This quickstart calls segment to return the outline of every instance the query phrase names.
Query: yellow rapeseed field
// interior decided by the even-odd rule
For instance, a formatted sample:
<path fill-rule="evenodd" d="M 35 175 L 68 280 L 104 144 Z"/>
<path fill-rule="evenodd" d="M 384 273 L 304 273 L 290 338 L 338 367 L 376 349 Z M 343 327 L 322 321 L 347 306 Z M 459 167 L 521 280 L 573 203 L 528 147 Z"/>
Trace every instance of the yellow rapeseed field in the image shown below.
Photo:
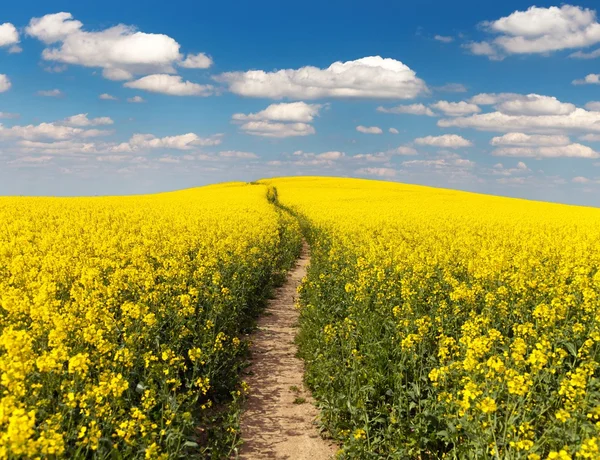
<path fill-rule="evenodd" d="M 307 379 L 320 402 L 326 426 L 342 442 L 341 458 L 454 458 L 551 459 L 600 458 L 600 209 L 532 202 L 416 186 L 363 180 L 316 178 L 285 178 L 263 181 L 277 188 L 280 203 L 299 215 L 312 247 L 312 263 L 302 288 L 301 351 L 308 364 Z"/>
<path fill-rule="evenodd" d="M 236 444 L 236 426 L 212 405 L 234 398 L 245 388 L 237 379 L 244 343 L 239 336 L 266 296 L 274 275 L 291 263 L 301 240 L 296 222 L 266 201 L 267 187 L 237 183 L 148 196 L 92 198 L 0 198 L 0 458 L 186 458 L 211 454 L 216 458 L 225 457 L 227 448 Z M 219 432 L 201 424 L 209 418 L 227 428 Z"/>

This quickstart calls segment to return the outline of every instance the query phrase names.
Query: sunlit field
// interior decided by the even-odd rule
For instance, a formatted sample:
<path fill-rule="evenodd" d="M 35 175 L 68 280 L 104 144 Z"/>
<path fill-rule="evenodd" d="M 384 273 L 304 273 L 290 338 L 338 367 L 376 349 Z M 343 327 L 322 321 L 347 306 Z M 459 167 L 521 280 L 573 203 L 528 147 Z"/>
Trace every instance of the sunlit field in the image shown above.
<path fill-rule="evenodd" d="M 277 189 L 280 202 L 299 216 L 312 248 L 312 262 L 301 292 L 302 304 L 300 346 L 307 363 L 307 379 L 321 405 L 326 426 L 342 442 L 346 458 L 600 458 L 598 431 L 600 427 L 600 384 L 598 374 L 600 331 L 600 210 L 511 199 L 416 186 L 361 180 L 314 178 L 266 180 Z"/>
<path fill-rule="evenodd" d="M 243 380 L 249 331 L 282 274 L 294 264 L 304 234 L 312 252 L 308 274 L 299 289 L 300 325 L 298 343 L 307 368 L 305 378 L 319 406 L 325 432 L 339 443 L 338 458 L 358 459 L 455 458 L 551 459 L 600 458 L 600 386 L 598 366 L 600 355 L 600 210 L 497 197 L 379 181 L 302 177 L 264 180 L 253 184 L 232 183 L 154 195 L 94 198 L 0 198 L 0 458 L 228 458 L 240 443 L 239 416 L 248 387 Z"/>
<path fill-rule="evenodd" d="M 217 406 L 232 403 L 247 389 L 239 379 L 240 356 L 246 347 L 239 336 L 259 309 L 276 274 L 291 264 L 300 242 L 297 224 L 266 201 L 266 187 L 241 184 L 230 184 L 148 196 L 67 199 L 49 198 L 0 198 L 0 442 L 0 458 L 64 457 L 69 458 L 184 458 L 211 454 L 220 459 L 237 441 L 235 412 L 220 413 Z"/>

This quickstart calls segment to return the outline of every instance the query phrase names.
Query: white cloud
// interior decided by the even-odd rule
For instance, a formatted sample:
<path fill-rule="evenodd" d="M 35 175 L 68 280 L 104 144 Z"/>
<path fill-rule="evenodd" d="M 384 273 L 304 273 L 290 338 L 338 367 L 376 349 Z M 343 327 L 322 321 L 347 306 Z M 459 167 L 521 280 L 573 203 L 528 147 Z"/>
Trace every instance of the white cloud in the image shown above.
<path fill-rule="evenodd" d="M 454 39 L 452 36 L 448 36 L 436 35 L 434 37 L 435 40 L 445 43 L 450 43 L 454 41 Z"/>
<path fill-rule="evenodd" d="M 414 142 L 419 145 L 425 145 L 448 148 L 459 148 L 472 146 L 472 142 L 458 135 L 454 134 L 446 134 L 439 136 L 428 136 L 420 138 L 416 138 Z"/>
<path fill-rule="evenodd" d="M 319 110 L 324 106 L 320 104 L 308 104 L 304 102 L 294 102 L 290 103 L 285 103 L 271 104 L 265 109 L 259 112 L 250 114 L 236 113 L 231 118 L 236 121 L 263 121 L 261 120 L 284 122 L 294 122 L 307 123 L 312 122 L 315 117 L 319 115 Z"/>
<path fill-rule="evenodd" d="M 407 168 L 424 168 L 450 172 L 460 170 L 471 169 L 476 165 L 473 161 L 460 158 L 437 158 L 439 159 L 423 160 L 413 160 L 405 161 L 401 164 Z"/>
<path fill-rule="evenodd" d="M 490 144 L 494 146 L 502 145 L 525 146 L 530 146 L 535 145 L 540 146 L 544 145 L 549 146 L 569 145 L 570 141 L 569 137 L 562 135 L 530 135 L 523 133 L 512 132 L 514 133 L 508 133 L 502 136 L 492 138 Z"/>
<path fill-rule="evenodd" d="M 588 53 L 587 53 L 583 51 L 578 51 L 569 55 L 570 58 L 585 59 L 594 59 L 598 57 L 600 57 L 600 49 L 597 49 L 593 51 Z"/>
<path fill-rule="evenodd" d="M 133 78 L 133 74 L 126 70 L 118 68 L 105 68 L 102 72 L 102 76 L 108 80 L 119 81 L 129 80 Z"/>
<path fill-rule="evenodd" d="M 576 143 L 567 145 L 557 146 L 523 147 L 507 147 L 494 150 L 492 154 L 496 156 L 519 157 L 548 158 L 599 158 L 600 154 L 589 147 Z"/>
<path fill-rule="evenodd" d="M 476 104 L 470 103 L 463 101 L 457 102 L 439 101 L 429 106 L 442 112 L 448 116 L 461 116 L 481 112 L 481 110 Z"/>
<path fill-rule="evenodd" d="M 223 151 L 219 152 L 219 156 L 225 158 L 251 159 L 255 159 L 260 158 L 255 154 L 250 152 L 240 151 L 235 151 L 232 150 L 228 151 Z"/>
<path fill-rule="evenodd" d="M 42 57 L 46 60 L 90 67 L 99 67 L 103 69 L 103 76 L 112 79 L 129 79 L 135 74 L 160 73 L 174 73 L 173 65 L 181 59 L 179 50 L 180 46 L 173 38 L 162 34 L 150 34 L 137 31 L 134 27 L 121 24 L 104 30 L 89 32 L 83 30 L 83 23 L 74 19 L 68 11 L 31 19 L 26 30 L 27 34 L 44 42 L 48 47 L 42 52 Z"/>
<path fill-rule="evenodd" d="M 596 43 L 600 42 L 600 24 L 596 21 L 596 11 L 570 5 L 564 5 L 559 8 L 554 6 L 547 8 L 533 6 L 525 11 L 516 11 L 508 16 L 483 24 L 489 32 L 501 34 L 489 45 L 493 49 L 508 54 L 546 53 L 559 50 L 587 47 Z"/>
<path fill-rule="evenodd" d="M 315 156 L 320 159 L 333 161 L 338 160 L 346 156 L 344 152 L 336 151 L 329 151 L 319 154 Z"/>
<path fill-rule="evenodd" d="M 183 81 L 181 76 L 170 75 L 166 74 L 155 74 L 143 77 L 137 80 L 125 83 L 124 86 L 130 88 L 138 89 L 170 95 L 183 96 L 208 96 L 214 93 L 213 85 L 202 85 L 188 81 Z"/>
<path fill-rule="evenodd" d="M 240 127 L 245 133 L 257 136 L 279 138 L 310 135 L 315 133 L 314 127 L 306 123 L 279 123 L 267 121 L 252 121 L 245 123 Z"/>
<path fill-rule="evenodd" d="M 83 142 L 75 140 L 62 140 L 49 142 L 45 142 L 29 140 L 22 140 L 17 142 L 17 144 L 21 153 L 25 153 L 47 155 L 65 155 L 82 154 L 99 153 L 96 144 L 91 142 Z"/>
<path fill-rule="evenodd" d="M 0 93 L 8 91 L 11 87 L 11 82 L 7 75 L 3 74 L 0 74 Z"/>
<path fill-rule="evenodd" d="M 352 159 L 357 160 L 364 160 L 368 162 L 386 162 L 390 160 L 393 156 L 408 156 L 417 155 L 418 153 L 413 147 L 407 146 L 399 146 L 399 147 L 385 151 L 375 153 L 363 154 L 358 154 L 353 156 Z"/>
<path fill-rule="evenodd" d="M 479 105 L 494 105 L 502 102 L 519 98 L 523 96 L 523 95 L 515 93 L 481 93 L 472 97 L 469 102 Z"/>
<path fill-rule="evenodd" d="M 20 117 L 20 115 L 16 113 L 2 112 L 0 112 L 0 119 L 15 119 Z"/>
<path fill-rule="evenodd" d="M 11 54 L 17 54 L 22 52 L 23 50 L 24 49 L 20 46 L 18 45 L 13 45 L 9 47 L 8 52 Z"/>
<path fill-rule="evenodd" d="M 510 115 L 567 115 L 575 111 L 576 107 L 574 104 L 560 102 L 557 98 L 553 97 L 534 94 L 527 95 L 505 101 L 498 104 L 496 108 L 499 112 Z"/>
<path fill-rule="evenodd" d="M 400 146 L 396 148 L 387 151 L 385 152 L 391 155 L 416 155 L 417 151 L 413 148 L 408 146 Z"/>
<path fill-rule="evenodd" d="M 19 43 L 19 34 L 16 28 L 13 24 L 9 23 L 0 24 L 0 47 L 5 46 L 15 45 L 15 44 Z"/>
<path fill-rule="evenodd" d="M 221 135 L 217 135 L 206 138 L 202 138 L 194 133 L 189 133 L 181 135 L 169 136 L 160 138 L 150 134 L 134 134 L 128 142 L 117 145 L 109 150 L 113 152 L 133 152 L 148 149 L 154 149 L 159 148 L 163 149 L 190 150 L 200 146 L 211 146 L 218 145 L 222 142 Z"/>
<path fill-rule="evenodd" d="M 584 184 L 591 182 L 591 180 L 585 177 L 581 176 L 576 176 L 578 177 L 574 177 L 572 180 L 573 183 Z"/>
<path fill-rule="evenodd" d="M 581 79 L 573 80 L 572 84 L 577 85 L 596 84 L 600 84 L 600 74 L 589 74 L 583 79 Z"/>
<path fill-rule="evenodd" d="M 435 113 L 431 109 L 420 103 L 405 105 L 400 105 L 390 108 L 386 108 L 381 106 L 377 108 L 378 112 L 394 114 L 405 114 L 420 115 L 435 116 Z"/>
<path fill-rule="evenodd" d="M 132 103 L 142 103 L 147 102 L 140 96 L 133 96 L 135 97 L 127 98 L 127 102 Z"/>
<path fill-rule="evenodd" d="M 275 99 L 289 98 L 294 99 L 314 99 L 328 97 L 363 98 L 381 98 L 410 99 L 428 91 L 425 82 L 417 77 L 414 71 L 400 61 L 373 56 L 345 62 L 335 62 L 325 69 L 309 66 L 298 69 L 287 69 L 270 72 L 259 70 L 244 72 L 230 72 L 214 77 L 214 80 L 228 84 L 230 92 L 249 97 L 265 97 Z"/>
<path fill-rule="evenodd" d="M 372 167 L 368 168 L 363 168 L 356 170 L 356 174 L 365 175 L 377 176 L 382 177 L 394 177 L 397 171 L 391 168 L 387 168 L 381 167 L 382 168 Z"/>
<path fill-rule="evenodd" d="M 504 176 L 508 176 L 521 175 L 530 172 L 530 170 L 527 165 L 523 161 L 519 161 L 516 166 L 517 167 L 511 168 L 505 168 L 500 162 L 492 167 L 489 171 L 490 175 L 499 176 L 497 175 Z"/>
<path fill-rule="evenodd" d="M 115 122 L 109 117 L 101 117 L 90 119 L 86 116 L 89 114 L 79 114 L 67 118 L 60 123 L 68 126 L 81 127 L 95 126 L 104 125 L 111 125 Z"/>
<path fill-rule="evenodd" d="M 474 55 L 487 56 L 491 60 L 499 61 L 504 58 L 498 53 L 497 49 L 493 47 L 490 43 L 484 41 L 482 42 L 470 42 L 462 45 L 463 48 L 467 49 Z"/>
<path fill-rule="evenodd" d="M 356 131 L 363 133 L 370 134 L 381 134 L 383 133 L 382 129 L 376 126 L 371 127 L 367 127 L 360 125 L 356 127 Z"/>
<path fill-rule="evenodd" d="M 34 141 L 43 139 L 58 140 L 67 140 L 75 138 L 82 138 L 95 137 L 110 134 L 110 132 L 96 129 L 86 130 L 54 123 L 42 123 L 38 125 L 14 126 L 7 128 L 0 124 L 0 138 L 17 138 Z"/>
<path fill-rule="evenodd" d="M 580 139 L 585 141 L 592 142 L 600 142 L 600 134 L 587 134 L 582 136 L 581 135 Z"/>
<path fill-rule="evenodd" d="M 107 93 L 104 93 L 99 96 L 99 99 L 104 100 L 111 100 L 115 101 L 119 99 Z"/>
<path fill-rule="evenodd" d="M 61 90 L 57 89 L 53 89 L 51 90 L 41 90 L 36 93 L 40 96 L 49 97 L 60 97 L 64 96 L 64 94 Z"/>
<path fill-rule="evenodd" d="M 395 128 L 389 128 L 389 133 L 394 134 L 399 134 L 399 131 Z"/>
<path fill-rule="evenodd" d="M 191 54 L 187 55 L 185 60 L 178 63 L 178 65 L 185 68 L 202 69 L 206 69 L 211 67 L 213 63 L 212 58 L 204 53 L 199 53 L 195 55 Z"/>
<path fill-rule="evenodd" d="M 596 101 L 592 101 L 587 103 L 586 103 L 584 107 L 588 110 L 592 111 L 596 111 L 600 112 L 600 102 Z"/>
<path fill-rule="evenodd" d="M 461 117 L 438 120 L 438 126 L 445 128 L 455 127 L 466 128 L 472 128 L 485 131 L 512 132 L 510 131 L 521 132 L 530 131 L 537 132 L 560 131 L 577 131 L 600 132 L 600 112 L 591 112 L 581 108 L 577 108 L 567 115 L 543 115 L 539 116 L 521 115 L 510 115 L 499 112 L 493 112 L 473 115 L 468 117 Z"/>

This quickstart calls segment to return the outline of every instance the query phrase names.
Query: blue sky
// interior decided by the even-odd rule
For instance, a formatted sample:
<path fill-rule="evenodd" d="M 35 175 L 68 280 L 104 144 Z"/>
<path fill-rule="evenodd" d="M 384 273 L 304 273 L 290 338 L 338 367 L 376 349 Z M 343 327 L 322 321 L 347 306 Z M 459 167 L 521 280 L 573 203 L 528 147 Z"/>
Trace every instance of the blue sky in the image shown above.
<path fill-rule="evenodd" d="M 246 2 L 121 2 L 25 1 L 3 5 L 0 30 L 0 195 L 100 195 L 156 192 L 231 180 L 248 180 L 281 175 L 329 175 L 383 179 L 544 200 L 600 206 L 600 101 L 600 51 L 600 26 L 593 1 L 566 4 L 516 1 L 494 2 L 424 0 L 408 6 L 406 2 L 305 1 L 301 5 L 270 1 Z"/>

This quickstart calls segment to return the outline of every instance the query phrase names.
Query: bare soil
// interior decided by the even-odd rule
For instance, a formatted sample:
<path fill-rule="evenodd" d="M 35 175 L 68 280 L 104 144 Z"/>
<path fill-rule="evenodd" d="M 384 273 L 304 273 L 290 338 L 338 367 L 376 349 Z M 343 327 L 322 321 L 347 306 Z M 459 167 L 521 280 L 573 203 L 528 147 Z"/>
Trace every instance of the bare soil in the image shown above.
<path fill-rule="evenodd" d="M 286 282 L 276 292 L 274 299 L 270 300 L 264 315 L 258 320 L 258 330 L 252 335 L 251 362 L 246 380 L 250 387 L 250 391 L 241 423 L 241 434 L 244 442 L 240 449 L 238 458 L 251 460 L 262 459 L 327 460 L 333 458 L 337 447 L 320 436 L 316 421 L 319 413 L 309 392 L 303 384 L 304 366 L 302 360 L 296 357 L 297 349 L 294 341 L 296 333 L 299 313 L 295 306 L 297 295 L 297 288 L 305 274 L 310 258 L 308 247 L 305 243 L 301 254 L 294 269 L 288 273 Z"/>

